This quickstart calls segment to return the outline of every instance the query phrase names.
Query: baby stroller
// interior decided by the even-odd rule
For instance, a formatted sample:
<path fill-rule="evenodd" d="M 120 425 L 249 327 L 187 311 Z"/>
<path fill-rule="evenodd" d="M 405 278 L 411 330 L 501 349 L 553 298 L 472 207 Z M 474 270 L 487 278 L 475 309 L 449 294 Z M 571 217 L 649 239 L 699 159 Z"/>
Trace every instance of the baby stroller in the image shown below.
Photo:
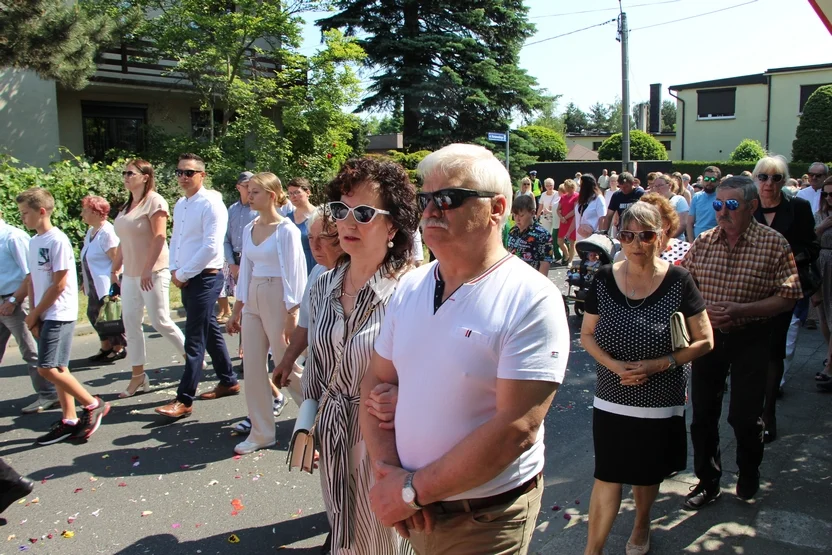
<path fill-rule="evenodd" d="M 620 244 L 617 240 L 611 239 L 605 234 L 596 232 L 588 238 L 578 241 L 575 246 L 579 259 L 574 261 L 566 273 L 567 293 L 563 297 L 567 315 L 569 314 L 569 305 L 573 304 L 575 316 L 583 317 L 584 312 L 584 304 L 588 291 L 597 271 L 604 265 L 612 263 L 616 254 L 620 249 Z"/>

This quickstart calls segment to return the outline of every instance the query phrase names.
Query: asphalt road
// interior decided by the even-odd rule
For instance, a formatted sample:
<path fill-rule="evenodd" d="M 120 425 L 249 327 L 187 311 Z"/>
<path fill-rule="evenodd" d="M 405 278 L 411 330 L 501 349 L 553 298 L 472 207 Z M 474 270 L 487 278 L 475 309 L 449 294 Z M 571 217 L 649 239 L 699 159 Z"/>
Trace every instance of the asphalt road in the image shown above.
<path fill-rule="evenodd" d="M 0 402 L 0 455 L 20 472 L 37 481 L 36 489 L 24 502 L 10 506 L 3 515 L 7 522 L 0 527 L 0 555 L 26 550 L 43 553 L 73 554 L 106 553 L 128 554 L 265 553 L 279 549 L 289 553 L 317 553 L 327 528 L 318 477 L 286 470 L 286 450 L 297 409 L 291 402 L 277 421 L 277 447 L 242 457 L 234 456 L 233 446 L 245 437 L 232 435 L 231 427 L 247 414 L 243 395 L 211 401 L 196 401 L 193 416 L 172 423 L 152 412 L 174 396 L 182 366 L 169 344 L 154 332 L 148 341 L 148 367 L 153 391 L 123 401 L 116 398 L 130 375 L 126 363 L 90 368 L 84 360 L 98 349 L 95 335 L 74 338 L 71 369 L 90 391 L 111 402 L 112 410 L 97 433 L 87 442 L 69 441 L 43 448 L 33 443 L 61 415 L 57 409 L 36 415 L 20 415 L 20 408 L 34 399 L 30 382 L 16 349 L 8 349 L 0 375 L 2 398 Z M 545 492 L 532 552 L 578 553 L 585 538 L 586 516 L 592 483 L 593 455 L 591 428 L 591 408 L 595 378 L 592 361 L 580 347 L 578 339 L 579 319 L 570 315 L 573 343 L 566 380 L 546 418 L 546 445 Z M 217 380 L 209 365 L 201 391 L 212 388 Z M 691 529 L 693 539 L 708 531 L 711 521 L 701 530 Z M 551 273 L 558 284 L 562 271 Z"/>

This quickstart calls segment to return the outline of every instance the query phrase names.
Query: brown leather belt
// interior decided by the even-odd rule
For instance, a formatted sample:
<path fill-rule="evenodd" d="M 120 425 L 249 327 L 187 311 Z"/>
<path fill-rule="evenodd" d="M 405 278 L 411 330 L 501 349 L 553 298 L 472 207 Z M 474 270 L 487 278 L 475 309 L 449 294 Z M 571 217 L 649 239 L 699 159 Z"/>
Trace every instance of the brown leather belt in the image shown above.
<path fill-rule="evenodd" d="M 220 270 L 218 269 L 205 269 L 199 274 L 202 276 L 209 276 L 218 274 Z"/>
<path fill-rule="evenodd" d="M 495 506 L 503 505 L 511 503 L 521 496 L 530 492 L 537 488 L 542 476 L 542 471 L 526 482 L 517 487 L 503 493 L 488 497 L 463 500 L 436 502 L 429 506 L 437 512 L 446 514 L 455 513 L 472 512 Z"/>

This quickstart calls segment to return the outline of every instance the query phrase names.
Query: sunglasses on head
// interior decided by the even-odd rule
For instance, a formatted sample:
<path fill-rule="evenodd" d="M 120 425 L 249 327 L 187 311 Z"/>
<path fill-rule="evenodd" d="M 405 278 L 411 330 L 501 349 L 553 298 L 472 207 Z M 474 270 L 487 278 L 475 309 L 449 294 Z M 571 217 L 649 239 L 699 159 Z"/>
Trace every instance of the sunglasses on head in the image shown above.
<path fill-rule="evenodd" d="M 784 177 L 782 174 L 772 174 L 760 173 L 756 175 L 760 182 L 765 182 L 771 179 L 775 183 L 782 181 Z"/>
<path fill-rule="evenodd" d="M 432 200 L 439 210 L 450 210 L 458 208 L 469 198 L 492 198 L 496 196 L 496 193 L 460 188 L 448 188 L 432 192 L 423 192 L 417 194 L 417 202 L 419 210 L 423 212 Z"/>
<path fill-rule="evenodd" d="M 202 171 L 200 170 L 196 170 L 188 169 L 186 170 L 176 169 L 175 172 L 176 177 L 180 177 L 185 176 L 189 178 L 193 177 L 194 175 L 198 173 L 202 173 Z"/>
<path fill-rule="evenodd" d="M 647 230 L 645 231 L 636 232 L 630 231 L 619 231 L 617 235 L 618 239 L 625 244 L 631 244 L 637 236 L 640 243 L 648 244 L 652 244 L 656 239 L 660 230 Z"/>
<path fill-rule="evenodd" d="M 718 178 L 716 177 L 706 176 L 704 177 L 703 178 L 703 182 L 717 182 L 718 180 Z"/>
<path fill-rule="evenodd" d="M 359 205 L 351 208 L 341 201 L 334 201 L 327 204 L 333 218 L 338 221 L 344 221 L 351 212 L 356 222 L 360 224 L 368 224 L 373 221 L 377 214 L 390 215 L 391 212 L 366 205 Z"/>
<path fill-rule="evenodd" d="M 122 177 L 132 177 L 136 175 L 140 175 L 140 173 L 134 172 L 130 170 L 126 170 L 128 171 L 122 171 Z"/>
<path fill-rule="evenodd" d="M 714 210 L 718 212 L 722 211 L 723 207 L 727 207 L 728 210 L 733 211 L 738 210 L 740 203 L 736 199 L 730 199 L 725 201 L 717 200 L 713 201 L 713 206 Z"/>

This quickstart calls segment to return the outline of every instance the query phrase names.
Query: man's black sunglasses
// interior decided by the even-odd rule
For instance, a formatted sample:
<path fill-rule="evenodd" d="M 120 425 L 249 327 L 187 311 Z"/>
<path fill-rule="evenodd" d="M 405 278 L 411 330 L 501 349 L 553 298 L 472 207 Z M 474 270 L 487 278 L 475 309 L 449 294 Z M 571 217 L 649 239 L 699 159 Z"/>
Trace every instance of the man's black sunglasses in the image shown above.
<path fill-rule="evenodd" d="M 417 194 L 417 201 L 420 211 L 424 211 L 432 200 L 436 207 L 441 210 L 450 210 L 458 208 L 462 205 L 467 198 L 473 198 L 477 197 L 484 198 L 491 198 L 496 197 L 497 193 L 461 188 L 448 188 L 433 192 L 423 192 Z"/>
<path fill-rule="evenodd" d="M 186 170 L 176 169 L 175 172 L 176 177 L 182 177 L 183 175 L 189 178 L 193 177 L 194 175 L 198 173 L 202 173 L 202 171 L 200 170 L 196 170 L 188 169 Z"/>

